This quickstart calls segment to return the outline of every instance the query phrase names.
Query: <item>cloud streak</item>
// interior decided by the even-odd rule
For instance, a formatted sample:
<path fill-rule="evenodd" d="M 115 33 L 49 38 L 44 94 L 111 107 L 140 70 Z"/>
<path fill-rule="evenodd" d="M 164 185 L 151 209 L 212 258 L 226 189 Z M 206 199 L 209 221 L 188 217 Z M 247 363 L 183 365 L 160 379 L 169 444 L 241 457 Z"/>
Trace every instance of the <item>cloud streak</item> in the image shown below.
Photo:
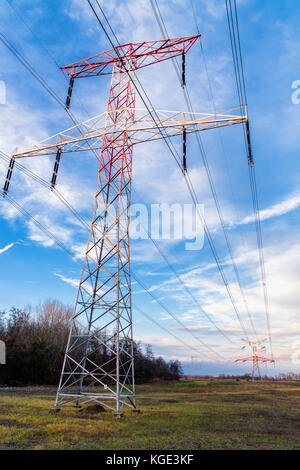
<path fill-rule="evenodd" d="M 13 243 L 6 245 L 4 248 L 0 249 L 0 254 L 1 254 L 7 251 L 12 248 L 15 244 L 16 243 Z"/>
<path fill-rule="evenodd" d="M 273 205 L 270 207 L 260 211 L 260 220 L 267 220 L 271 218 L 280 216 L 288 213 L 296 209 L 300 206 L 300 192 L 292 196 L 290 196 L 278 203 Z M 255 221 L 254 216 L 250 215 L 243 218 L 237 225 L 246 225 Z"/>
<path fill-rule="evenodd" d="M 78 279 L 77 279 L 66 277 L 58 273 L 55 273 L 55 277 L 56 276 L 62 280 L 64 282 L 70 285 L 75 288 L 78 288 L 80 280 Z"/>

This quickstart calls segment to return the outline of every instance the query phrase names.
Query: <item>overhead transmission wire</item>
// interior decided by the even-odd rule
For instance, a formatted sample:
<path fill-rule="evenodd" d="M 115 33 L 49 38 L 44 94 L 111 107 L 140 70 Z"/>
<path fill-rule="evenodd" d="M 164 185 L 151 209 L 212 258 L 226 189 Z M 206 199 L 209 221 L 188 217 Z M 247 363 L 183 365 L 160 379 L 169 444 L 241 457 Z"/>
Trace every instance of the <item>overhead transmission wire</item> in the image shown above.
<path fill-rule="evenodd" d="M 11 204 L 15 209 L 32 222 L 50 239 L 71 256 L 73 257 L 73 253 L 50 231 L 40 222 L 34 217 L 22 206 L 9 196 L 6 195 L 5 200 Z M 188 344 L 176 335 L 172 333 L 169 329 L 161 325 L 156 321 L 149 315 L 144 312 L 141 308 L 135 305 L 134 308 L 136 309 L 151 321 L 170 335 L 190 349 L 199 352 L 199 350 Z"/>
<path fill-rule="evenodd" d="M 252 329 L 257 338 L 257 334 L 249 308 L 237 266 L 235 260 L 227 229 L 225 223 L 216 189 L 206 154 L 201 137 L 197 131 L 196 136 L 198 145 L 208 180 L 215 204 L 227 247 L 236 278 L 247 315 Z M 156 0 L 150 0 L 151 5 L 157 22 L 162 34 L 165 35 L 169 40 L 169 35 L 158 4 Z M 186 84 L 182 89 L 187 106 L 194 119 L 196 119 L 187 86 Z M 179 81 L 181 84 L 180 72 L 178 64 L 175 58 L 172 58 L 173 65 Z M 216 116 L 216 109 L 214 105 L 214 111 Z M 199 34 L 199 28 L 197 28 Z"/>
<path fill-rule="evenodd" d="M 225 166 L 228 178 L 229 185 L 237 220 L 241 218 L 238 208 L 236 192 L 234 190 L 234 184 L 230 170 L 230 167 L 227 153 L 225 150 L 224 144 L 222 136 L 222 132 L 221 128 L 217 128 L 220 145 L 221 150 L 224 157 Z M 202 40 L 202 37 L 199 37 L 199 42 L 201 53 L 209 90 L 210 100 L 212 104 L 212 108 L 215 115 L 217 114 L 216 102 L 213 90 L 212 81 Z M 195 8 L 194 4 L 194 0 L 190 0 L 191 8 L 197 34 L 200 34 L 200 30 L 198 22 Z M 242 232 L 241 234 L 242 240 L 244 247 L 246 247 L 246 241 Z"/>
<path fill-rule="evenodd" d="M 240 277 L 236 263 L 234 258 L 232 249 L 225 224 L 217 194 L 206 155 L 201 137 L 198 132 L 196 134 L 197 142 L 210 186 L 215 203 L 221 225 L 224 235 L 227 247 L 234 270 L 244 304 L 250 323 L 254 333 L 257 338 L 257 333 L 254 324 L 248 305 L 244 291 L 242 286 Z M 166 35 L 169 39 L 169 35 L 162 16 L 157 0 L 150 0 L 153 11 L 158 24 L 163 35 Z M 195 117 L 188 90 L 186 84 L 182 89 L 186 103 L 190 112 L 195 119 Z M 179 81 L 181 83 L 179 66 L 175 58 L 172 58 L 173 65 Z M 214 105 L 214 111 L 216 116 L 216 109 Z M 200 34 L 199 28 L 197 27 L 198 34 Z M 200 36 L 201 47 L 202 48 L 201 36 Z M 211 87 L 211 94 L 213 99 L 212 91 Z"/>
<path fill-rule="evenodd" d="M 40 46 L 45 52 L 57 68 L 64 78 L 67 83 L 68 79 L 66 75 L 61 68 L 59 64 L 54 56 L 49 50 L 39 37 L 33 30 L 23 16 L 19 9 L 17 9 L 15 5 L 9 0 L 5 0 L 14 12 L 20 19 L 29 31 L 39 44 Z M 79 102 L 81 107 L 87 115 L 89 118 L 89 114 L 87 110 L 79 96 L 77 96 L 77 98 Z"/>
<path fill-rule="evenodd" d="M 41 185 L 47 189 L 51 190 L 51 191 L 63 204 L 68 209 L 72 212 L 72 213 L 83 226 L 89 230 L 90 226 L 88 223 L 79 213 L 67 200 L 57 188 L 50 188 L 50 184 L 45 180 L 30 170 L 26 167 L 15 160 L 15 167 L 26 175 L 30 177 Z M 10 160 L 10 157 L 4 153 L 5 152 L 0 151 L 0 158 L 8 164 Z"/>
<path fill-rule="evenodd" d="M 202 351 L 200 351 L 196 348 L 188 344 L 179 337 L 173 333 L 168 329 L 160 324 L 158 321 L 154 320 L 151 316 L 146 313 L 139 307 L 135 304 L 133 302 L 133 305 L 134 309 L 138 311 L 144 316 L 170 335 L 174 337 L 177 341 L 182 343 L 183 345 L 196 352 L 199 354 L 200 352 L 202 355 Z M 222 359 L 224 360 L 225 359 L 221 356 Z"/>
<path fill-rule="evenodd" d="M 35 39 L 37 40 L 40 45 L 45 51 L 46 53 L 59 69 L 60 69 L 60 67 L 53 55 L 50 52 L 46 46 L 45 46 L 37 35 L 30 26 L 25 20 L 19 9 L 13 4 L 13 1 L 7 0 L 6 1 L 7 3 L 11 8 L 14 12 L 21 20 L 30 32 Z"/>
<path fill-rule="evenodd" d="M 232 249 L 221 208 L 214 183 L 201 137 L 197 132 L 196 136 L 200 152 L 212 193 L 225 239 L 227 247 L 234 270 L 244 304 L 250 323 L 255 335 L 257 336 L 257 334 L 251 314 L 248 305 L 236 263 L 234 257 Z M 162 16 L 160 9 L 156 0 L 150 0 L 156 19 L 163 35 L 165 34 L 169 39 L 169 35 Z M 191 114 L 195 117 L 189 93 L 186 85 L 182 88 L 185 100 Z M 172 61 L 178 78 L 180 83 L 180 71 L 176 59 L 173 58 Z M 216 116 L 216 109 L 214 105 L 214 111 Z M 197 28 L 198 34 L 200 34 L 198 26 Z M 201 47 L 203 46 L 200 37 Z M 154 1 L 156 5 L 156 9 L 155 10 Z M 211 96 L 212 94 L 212 87 L 211 89 Z"/>
<path fill-rule="evenodd" d="M 145 232 L 161 255 L 170 269 L 174 274 L 186 292 L 188 293 L 200 310 L 205 316 L 213 325 L 223 337 L 225 337 L 230 343 L 235 344 L 232 340 L 217 324 L 207 313 L 200 304 L 195 296 L 183 280 L 174 267 L 169 261 L 167 256 L 156 241 L 151 237 L 149 231 L 141 224 Z"/>
<path fill-rule="evenodd" d="M 168 315 L 178 322 L 180 326 L 193 336 L 196 340 L 202 344 L 202 346 L 206 347 L 215 354 L 219 354 L 199 338 L 185 325 L 155 296 L 135 274 L 131 272 L 131 275 L 144 291 L 150 295 L 152 299 L 156 302 L 165 310 Z M 35 218 L 24 208 L 20 205 L 13 199 L 10 197 L 8 197 L 8 201 L 20 212 L 25 216 L 34 222 L 38 227 L 41 230 L 62 248 L 66 252 L 73 257 L 73 253 L 50 231 L 41 223 Z M 17 162 L 15 167 L 41 184 L 45 187 L 49 187 L 49 184 L 45 180 L 29 170 L 25 167 Z M 79 221 L 84 227 L 90 230 L 90 228 L 86 221 L 82 218 L 78 212 L 63 198 L 62 200 L 63 204 L 67 204 L 67 209 L 73 209 L 74 211 L 72 211 Z M 6 161 L 10 158 L 2 152 L 0 152 L 0 157 Z M 56 194 L 59 194 L 58 190 Z M 8 196 L 6 194 L 5 198 Z"/>
<path fill-rule="evenodd" d="M 70 255 L 73 257 L 73 253 L 65 246 L 63 242 L 58 238 L 39 221 L 22 206 L 16 201 L 12 198 L 10 196 L 6 195 L 4 199 L 12 205 L 18 211 L 26 217 L 32 222 L 49 238 L 59 246 Z"/>
<path fill-rule="evenodd" d="M 212 323 L 215 327 L 227 340 L 233 344 L 235 344 L 229 337 L 210 317 L 203 309 L 196 299 L 193 294 L 183 281 L 179 275 L 169 261 L 167 257 L 161 248 L 156 242 L 150 235 L 148 231 L 143 227 L 145 231 L 169 267 L 174 273 L 179 281 L 192 298 L 194 299 L 203 313 Z M 88 230 L 90 230 L 90 226 L 88 223 L 64 197 L 56 188 L 52 189 L 53 194 L 57 196 L 60 201 L 67 207 L 77 219 L 82 226 Z M 34 173 L 30 170 L 25 167 L 17 161 L 15 163 L 16 168 L 40 184 L 47 189 L 50 189 L 50 186 L 48 182 Z M 9 163 L 9 156 L 0 151 L 0 158 L 4 160 L 5 162 Z M 136 278 L 136 282 L 138 282 L 141 287 L 149 293 L 145 285 L 142 285 L 141 281 Z M 172 314 L 168 311 L 169 315 L 172 316 Z"/>
<path fill-rule="evenodd" d="M 254 161 L 251 153 L 251 149 L 249 129 L 244 126 L 244 137 L 246 149 L 249 158 L 248 165 L 250 184 L 251 189 L 257 241 L 261 274 L 266 317 L 268 337 L 272 359 L 273 359 L 273 351 L 271 331 L 269 305 L 265 266 L 264 250 L 261 226 L 260 212 L 257 187 Z M 234 7 L 232 7 L 232 0 L 225 0 L 227 18 L 234 69 L 236 83 L 238 96 L 241 105 L 244 104 L 248 108 L 247 96 L 242 52 L 241 47 L 239 24 L 236 0 L 234 0 Z"/>
<path fill-rule="evenodd" d="M 235 211 L 236 217 L 237 219 L 241 219 L 240 211 L 238 210 L 237 197 L 234 189 L 235 187 L 230 170 L 230 167 L 227 153 L 225 150 L 224 144 L 222 136 L 222 128 L 217 129 L 219 138 L 220 146 L 223 155 L 231 193 Z M 211 103 L 213 108 L 214 114 L 216 114 L 216 106 L 212 83 L 203 44 L 202 39 L 200 36 L 199 41 L 203 62 L 208 84 Z M 190 0 L 192 12 L 196 30 L 199 35 L 200 33 L 200 29 L 198 23 L 196 12 L 194 4 L 194 0 Z M 241 236 L 243 246 L 246 251 L 247 245 L 245 237 L 242 231 Z M 255 328 L 255 334 L 258 341 L 258 336 Z"/>
<path fill-rule="evenodd" d="M 38 81 L 55 100 L 57 102 L 65 108 L 63 101 L 59 97 L 48 85 L 45 80 L 40 77 L 40 76 L 34 69 L 30 64 L 15 48 L 0 31 L 0 39 L 13 54 L 26 68 Z M 83 225 L 90 230 L 90 228 L 88 224 L 81 216 L 70 204 L 56 188 L 53 188 L 52 191 L 61 201 L 73 214 L 79 221 Z M 23 167 L 23 171 L 33 178 L 45 187 L 49 188 L 49 184 L 44 180 L 37 175 L 36 175 L 25 167 Z M 210 317 L 202 308 L 198 303 L 204 314 L 231 343 L 233 343 L 231 339 L 222 331 Z M 77 122 L 73 115 L 67 110 L 66 110 L 69 115 L 75 124 L 77 124 Z M 31 29 L 27 24 L 24 19 L 22 19 L 24 23 L 33 34 L 34 34 Z M 21 170 L 21 165 L 16 161 L 16 166 Z M 48 53 L 56 65 L 58 65 L 55 59 Z M 189 293 L 189 289 L 185 286 L 186 289 Z M 7 1 L 11 7 L 12 5 L 7 0 Z M 6 157 L 9 162 L 9 158 L 7 155 Z M 179 276 L 177 277 L 183 283 Z M 161 255 L 163 250 L 160 250 Z M 167 260 L 166 256 L 163 258 Z M 153 242 L 155 241 L 150 237 Z"/>
<path fill-rule="evenodd" d="M 32 67 L 30 63 L 15 47 L 8 39 L 3 32 L 0 31 L 0 40 L 7 48 L 17 59 L 28 71 L 40 84 L 49 94 L 64 110 L 68 115 L 72 121 L 74 125 L 78 126 L 78 129 L 81 130 L 80 124 L 77 120 L 73 113 L 68 109 L 66 109 L 64 101 L 57 94 L 47 83 L 36 70 Z M 93 153 L 97 160 L 99 159 L 96 153 L 90 146 L 90 143 L 87 139 L 86 143 L 91 149 Z"/>
<path fill-rule="evenodd" d="M 207 225 L 199 209 L 199 204 L 196 193 L 191 182 L 189 175 L 183 172 L 183 174 L 187 187 L 195 206 L 199 218 L 203 226 L 205 234 L 216 262 L 219 271 L 238 320 L 247 339 L 248 338 L 248 334 L 242 320 L 223 269 L 215 248 L 214 243 Z M 153 119 L 158 130 L 162 136 L 181 172 L 182 170 L 180 160 L 177 152 L 172 142 L 168 143 L 170 139 L 167 134 L 163 132 L 159 125 L 153 118 L 154 113 L 156 116 L 159 123 L 162 124 L 156 112 L 153 108 L 153 106 L 138 77 L 137 80 L 152 109 L 151 111 L 145 100 L 126 67 L 123 59 L 120 55 L 118 49 L 117 49 L 90 0 L 87 0 L 100 26 L 123 65 L 125 71 L 128 75 L 147 110 Z M 95 0 L 98 6 L 120 48 L 123 46 L 121 46 L 115 33 L 111 26 L 109 21 L 98 0 Z"/>
<path fill-rule="evenodd" d="M 10 196 L 6 195 L 4 199 L 12 205 L 15 209 L 32 222 L 49 238 L 73 258 L 73 254 L 60 239 L 56 236 L 43 224 L 39 221 L 22 206 Z M 138 278 L 135 274 L 131 273 L 131 275 L 140 286 L 151 296 L 153 300 L 161 306 L 166 312 L 170 316 L 187 332 L 191 334 L 197 341 L 202 346 L 214 354 L 223 359 L 225 358 L 211 347 L 204 342 L 194 334 L 192 330 L 187 327 L 148 289 Z M 154 321 L 157 325 L 161 327 L 164 331 L 168 331 L 167 328 Z M 186 346 L 191 347 L 191 346 L 181 340 Z M 147 315 L 143 312 L 147 318 L 152 319 L 151 317 Z M 173 333 L 169 332 L 172 336 L 176 336 Z M 193 351 L 196 349 L 192 347 Z M 142 310 L 138 308 L 140 311 Z"/>
<path fill-rule="evenodd" d="M 184 288 L 197 304 L 202 312 L 215 327 L 230 343 L 235 344 L 229 337 L 214 321 L 205 311 L 199 303 L 196 298 L 190 290 L 183 281 L 173 266 L 169 261 L 167 257 L 164 252 L 155 240 L 151 236 L 148 230 L 144 227 L 143 227 L 147 235 L 160 253 L 162 257 L 166 263 L 173 272 L 178 280 Z M 82 226 L 88 230 L 90 230 L 90 226 L 88 223 L 80 214 L 65 198 L 56 188 L 52 188 L 51 191 L 72 213 L 77 219 Z M 15 161 L 15 167 L 26 175 L 30 177 L 44 187 L 50 190 L 50 185 L 47 181 L 40 177 L 24 166 L 17 161 Z M 0 152 L 0 158 L 4 160 L 8 164 L 10 160 L 10 157 L 1 151 Z"/>
<path fill-rule="evenodd" d="M 186 285 L 179 275 L 175 269 L 170 263 L 167 257 L 157 243 L 153 240 L 148 231 L 146 231 L 147 234 L 160 253 L 183 287 L 200 309 L 205 316 L 214 326 L 227 340 L 233 344 L 233 341 L 223 331 L 211 317 L 211 316 L 207 314 L 196 298 L 191 291 Z M 139 95 L 151 116 L 154 122 L 152 110 L 161 125 L 161 122 L 158 115 L 153 108 L 153 106 L 140 80 L 136 77 L 138 82 L 147 98 L 149 103 L 152 108 L 151 112 L 148 106 L 143 97 L 134 83 L 134 85 Z M 100 4 L 98 0 L 96 2 L 108 25 L 119 47 L 121 46 L 116 35 L 109 22 L 107 17 Z M 88 0 L 88 2 L 100 24 L 107 38 L 110 42 L 113 48 L 116 48 L 108 35 L 90 1 Z M 165 137 L 162 132 L 160 127 L 156 124 L 158 129 L 168 146 L 181 171 L 181 165 L 179 161 L 175 156 L 167 142 Z M 129 72 L 127 71 L 125 66 L 125 69 L 131 80 Z M 178 154 L 172 143 L 174 151 Z"/>
<path fill-rule="evenodd" d="M 178 317 L 173 314 L 170 309 L 165 306 L 150 290 L 148 290 L 144 283 L 140 280 L 137 281 L 136 276 L 132 274 L 131 275 L 142 287 L 168 314 L 185 330 L 191 334 L 197 341 L 201 343 L 201 345 L 206 347 L 207 348 L 212 352 L 218 356 L 223 358 L 220 354 L 211 347 L 202 341 L 199 337 L 194 334 L 193 330 L 189 329 L 182 321 L 178 319 Z"/>

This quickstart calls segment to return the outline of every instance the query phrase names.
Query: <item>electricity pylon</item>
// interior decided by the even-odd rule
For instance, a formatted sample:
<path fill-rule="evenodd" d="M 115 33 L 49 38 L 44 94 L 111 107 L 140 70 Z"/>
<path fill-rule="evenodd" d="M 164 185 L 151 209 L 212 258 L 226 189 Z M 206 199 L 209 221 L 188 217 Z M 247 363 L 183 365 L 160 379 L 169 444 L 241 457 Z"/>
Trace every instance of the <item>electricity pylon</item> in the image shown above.
<path fill-rule="evenodd" d="M 246 342 L 251 349 L 252 355 L 250 356 L 236 359 L 235 362 L 247 362 L 252 361 L 252 381 L 254 381 L 255 377 L 261 381 L 261 376 L 259 364 L 260 362 L 265 363 L 275 363 L 275 360 L 262 356 L 263 352 L 266 348 L 261 344 L 269 338 L 267 338 L 261 341 L 256 341 L 256 342 L 245 339 L 242 341 Z"/>
<path fill-rule="evenodd" d="M 191 376 L 193 379 L 194 375 L 194 361 L 195 357 L 193 356 L 191 356 Z"/>
<path fill-rule="evenodd" d="M 19 158 L 52 155 L 56 155 L 51 187 L 55 186 L 61 155 L 68 152 L 91 151 L 100 152 L 100 161 L 93 215 L 73 317 L 54 409 L 59 410 L 61 406 L 72 402 L 78 406 L 93 401 L 112 409 L 118 417 L 125 405 L 136 411 L 136 400 L 134 374 L 134 348 L 132 324 L 129 236 L 129 212 L 131 192 L 133 145 L 183 134 L 185 147 L 187 133 L 200 131 L 247 122 L 247 114 L 232 115 L 227 112 L 216 114 L 192 114 L 184 112 L 144 110 L 135 110 L 135 75 L 137 69 L 178 56 L 182 56 L 183 71 L 181 84 L 185 85 L 185 55 L 200 36 L 125 45 L 62 68 L 71 77 L 66 104 L 69 108 L 75 78 L 100 75 L 112 73 L 108 105 L 106 112 L 55 135 L 28 149 L 13 154 L 4 188 L 4 195 L 8 189 L 15 160 Z M 98 389 L 87 389 L 92 385 L 99 385 Z M 185 149 L 182 169 L 185 170 Z"/>

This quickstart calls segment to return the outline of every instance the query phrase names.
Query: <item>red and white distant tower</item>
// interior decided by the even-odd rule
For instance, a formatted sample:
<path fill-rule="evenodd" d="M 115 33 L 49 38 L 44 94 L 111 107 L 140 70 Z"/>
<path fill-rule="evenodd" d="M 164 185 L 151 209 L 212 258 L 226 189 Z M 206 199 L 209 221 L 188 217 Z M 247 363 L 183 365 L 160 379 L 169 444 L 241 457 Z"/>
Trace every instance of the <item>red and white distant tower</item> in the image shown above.
<path fill-rule="evenodd" d="M 264 357 L 263 354 L 265 350 L 265 347 L 261 345 L 269 338 L 267 338 L 261 341 L 256 341 L 256 342 L 245 339 L 242 339 L 251 347 L 252 355 L 250 356 L 236 359 L 235 362 L 247 362 L 252 361 L 252 380 L 254 381 L 256 376 L 259 379 L 261 379 L 261 375 L 260 370 L 259 363 L 275 363 L 275 360 L 268 358 Z"/>

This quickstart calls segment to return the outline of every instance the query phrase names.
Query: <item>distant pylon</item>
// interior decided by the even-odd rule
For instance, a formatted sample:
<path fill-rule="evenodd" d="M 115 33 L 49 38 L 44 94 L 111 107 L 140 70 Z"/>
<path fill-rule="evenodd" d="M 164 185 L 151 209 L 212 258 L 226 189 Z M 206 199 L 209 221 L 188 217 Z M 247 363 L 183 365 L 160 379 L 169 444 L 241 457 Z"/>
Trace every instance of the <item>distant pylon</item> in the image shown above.
<path fill-rule="evenodd" d="M 191 377 L 194 377 L 194 361 L 195 357 L 193 356 L 191 356 Z"/>
<path fill-rule="evenodd" d="M 259 364 L 260 362 L 265 363 L 275 363 L 274 359 L 267 358 L 261 355 L 262 354 L 265 347 L 262 346 L 262 343 L 266 341 L 269 338 L 267 338 L 261 341 L 256 341 L 256 342 L 245 339 L 242 339 L 250 346 L 252 353 L 252 355 L 250 356 L 236 359 L 235 362 L 247 362 L 251 361 L 252 363 L 252 381 L 254 381 L 256 377 L 257 379 L 261 380 L 261 374 Z"/>

